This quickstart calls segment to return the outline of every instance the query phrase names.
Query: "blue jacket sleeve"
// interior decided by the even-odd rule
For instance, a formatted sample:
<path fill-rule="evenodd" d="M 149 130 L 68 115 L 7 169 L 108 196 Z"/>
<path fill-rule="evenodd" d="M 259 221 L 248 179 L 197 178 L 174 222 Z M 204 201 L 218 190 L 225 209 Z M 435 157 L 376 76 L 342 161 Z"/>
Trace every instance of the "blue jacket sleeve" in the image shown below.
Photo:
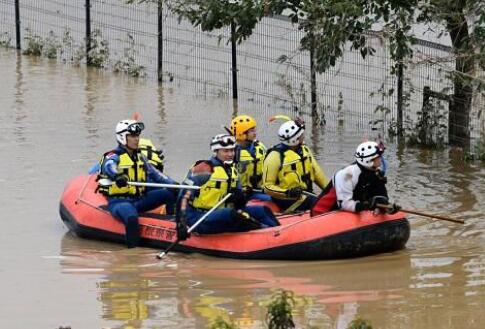
<path fill-rule="evenodd" d="M 107 176 L 111 179 L 114 180 L 116 176 L 118 173 L 118 165 L 120 160 L 118 155 L 114 153 L 106 155 L 106 156 L 105 160 L 101 168 L 101 173 Z"/>
<path fill-rule="evenodd" d="M 95 164 L 89 169 L 88 174 L 92 175 L 95 174 L 99 173 L 100 171 L 100 166 L 99 162 L 95 162 L 97 163 Z"/>

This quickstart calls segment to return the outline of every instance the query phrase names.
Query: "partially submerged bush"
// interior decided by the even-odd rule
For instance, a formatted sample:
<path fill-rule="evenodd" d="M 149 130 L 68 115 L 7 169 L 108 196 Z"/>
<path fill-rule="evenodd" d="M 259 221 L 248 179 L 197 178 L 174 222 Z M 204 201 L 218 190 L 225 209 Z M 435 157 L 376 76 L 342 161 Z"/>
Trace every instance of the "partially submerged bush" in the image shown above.
<path fill-rule="evenodd" d="M 348 329 L 371 329 L 373 328 L 371 324 L 367 321 L 359 317 L 358 317 L 352 321 L 349 325 Z"/>
<path fill-rule="evenodd" d="M 0 34 L 0 47 L 11 48 L 12 46 L 11 44 L 12 38 L 9 33 L 10 32 L 4 32 Z"/>
<path fill-rule="evenodd" d="M 125 73 L 133 77 L 142 77 L 146 75 L 144 66 L 139 65 L 135 62 L 136 54 L 135 45 L 135 41 L 132 35 L 129 32 L 127 35 L 127 41 L 126 41 L 128 45 L 124 48 L 123 57 L 115 63 L 114 68 L 113 68 L 115 72 L 120 72 Z"/>
<path fill-rule="evenodd" d="M 96 29 L 92 32 L 91 37 L 90 49 L 87 57 L 91 60 L 87 63 L 91 66 L 102 68 L 107 67 L 109 63 L 109 57 L 110 53 L 107 40 L 103 38 L 101 30 Z"/>
<path fill-rule="evenodd" d="M 44 43 L 42 39 L 39 35 L 33 34 L 31 30 L 28 28 L 26 28 L 26 37 L 25 35 L 24 39 L 26 42 L 25 48 L 22 53 L 25 55 L 40 56 L 42 55 L 42 51 L 44 46 Z"/>
<path fill-rule="evenodd" d="M 281 290 L 273 295 L 272 300 L 268 306 L 268 312 L 266 316 L 266 322 L 269 329 L 287 329 L 296 328 L 293 320 L 292 311 L 295 305 L 295 301 L 293 292 L 289 291 Z"/>
<path fill-rule="evenodd" d="M 25 55 L 38 56 L 44 56 L 53 59 L 58 57 L 58 53 L 62 46 L 62 45 L 57 36 L 53 31 L 50 31 L 45 39 L 38 35 L 33 33 L 29 28 L 26 28 L 26 36 L 23 38 L 26 42 L 25 48 L 22 53 Z"/>
<path fill-rule="evenodd" d="M 52 59 L 57 58 L 58 52 L 61 48 L 61 44 L 58 38 L 54 32 L 50 31 L 48 35 L 43 41 L 43 55 L 48 58 Z"/>

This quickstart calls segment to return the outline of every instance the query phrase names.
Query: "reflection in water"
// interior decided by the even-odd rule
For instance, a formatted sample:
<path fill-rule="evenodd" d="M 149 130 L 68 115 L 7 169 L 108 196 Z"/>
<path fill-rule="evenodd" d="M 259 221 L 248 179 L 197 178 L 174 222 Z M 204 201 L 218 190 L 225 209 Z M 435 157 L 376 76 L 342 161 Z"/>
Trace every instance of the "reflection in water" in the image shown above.
<path fill-rule="evenodd" d="M 87 244 L 67 232 L 62 239 L 61 250 L 61 261 L 62 271 L 69 274 L 82 275 L 101 275 L 97 287 L 98 299 L 102 304 L 102 318 L 117 325 L 112 328 L 146 328 L 156 323 L 164 328 L 193 328 L 193 320 L 190 314 L 184 314 L 189 309 L 180 304 L 184 299 L 179 294 L 177 273 L 177 268 L 169 267 L 162 269 L 158 267 L 145 268 L 140 266 L 140 262 L 152 260 L 153 254 L 151 250 L 138 250 L 134 252 L 121 247 L 114 250 L 101 250 L 102 244 L 95 242 Z"/>
<path fill-rule="evenodd" d="M 100 74 L 98 70 L 91 69 L 87 69 L 85 73 L 85 82 L 84 87 L 85 97 L 84 110 L 85 108 L 84 124 L 84 128 L 86 132 L 87 138 L 91 143 L 91 148 L 96 148 L 98 145 L 99 136 L 98 132 L 99 128 L 99 120 L 96 114 L 96 108 L 102 100 L 100 99 L 104 91 L 103 85 L 105 80 Z"/>
<path fill-rule="evenodd" d="M 27 115 L 24 111 L 24 93 L 26 92 L 24 79 L 24 75 L 22 71 L 22 63 L 23 57 L 19 51 L 16 55 L 15 70 L 16 75 L 15 88 L 15 128 L 14 133 L 15 139 L 18 144 L 23 144 L 27 141 L 24 135 L 25 123 L 23 122 Z"/>
<path fill-rule="evenodd" d="M 100 251 L 101 243 L 83 241 L 67 233 L 62 239 L 61 260 L 62 271 L 69 274 L 80 274 L 101 275 L 98 285 L 98 298 L 103 305 L 103 318 L 118 323 L 122 327 L 142 328 L 147 326 L 155 320 L 164 322 L 164 327 L 200 328 L 220 316 L 234 319 L 240 328 L 262 328 L 264 313 L 273 292 L 282 288 L 294 291 L 296 298 L 295 319 L 301 323 L 317 324 L 335 328 L 345 328 L 358 313 L 361 303 L 374 303 L 403 298 L 402 293 L 409 285 L 410 271 L 409 255 L 403 253 L 353 261 L 323 262 L 297 262 L 292 267 L 283 262 L 245 262 L 197 256 L 173 254 L 168 263 L 152 266 L 144 266 L 153 262 L 154 254 L 152 250 L 138 248 L 134 250 L 118 249 L 107 252 Z M 357 278 L 353 275 L 358 272 L 362 274 Z"/>

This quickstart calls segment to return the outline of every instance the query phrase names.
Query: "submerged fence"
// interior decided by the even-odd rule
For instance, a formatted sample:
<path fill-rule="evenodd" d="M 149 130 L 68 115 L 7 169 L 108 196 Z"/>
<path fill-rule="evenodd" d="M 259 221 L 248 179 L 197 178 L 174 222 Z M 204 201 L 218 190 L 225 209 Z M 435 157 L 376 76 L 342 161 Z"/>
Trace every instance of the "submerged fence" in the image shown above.
<path fill-rule="evenodd" d="M 326 129 L 381 129 L 385 132 L 396 133 L 400 120 L 407 131 L 413 133 L 420 122 L 426 121 L 427 128 L 423 133 L 431 134 L 430 138 L 442 138 L 446 143 L 447 133 L 449 96 L 453 91 L 453 85 L 448 77 L 455 64 L 448 47 L 419 39 L 414 48 L 414 59 L 399 76 L 389 74 L 392 63 L 389 57 L 387 41 L 378 34 L 368 35 L 377 53 L 363 60 L 358 52 L 348 50 L 335 67 L 322 74 L 316 74 L 313 85 L 309 53 L 298 48 L 302 33 L 284 17 L 266 18 L 258 25 L 253 35 L 246 41 L 235 47 L 230 44 L 231 28 L 207 33 L 178 18 L 160 4 L 150 3 L 130 5 L 118 0 L 86 0 L 80 1 L 58 0 L 0 0 L 0 44 L 15 46 L 27 53 L 41 49 L 39 54 L 60 59 L 70 63 L 85 63 L 169 83 L 190 85 L 197 94 L 228 98 L 238 95 L 239 109 L 257 109 L 270 115 L 278 113 L 308 116 L 317 124 L 325 124 Z M 475 97 L 470 115 L 471 139 L 480 140 L 485 133 L 484 123 L 480 116 L 483 99 Z"/>

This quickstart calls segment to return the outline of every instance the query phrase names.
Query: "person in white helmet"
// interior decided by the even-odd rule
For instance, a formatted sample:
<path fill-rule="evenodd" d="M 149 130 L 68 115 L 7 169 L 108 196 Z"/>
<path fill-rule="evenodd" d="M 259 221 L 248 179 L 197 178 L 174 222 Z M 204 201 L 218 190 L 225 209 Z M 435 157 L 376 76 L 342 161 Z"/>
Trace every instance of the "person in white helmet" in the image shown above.
<path fill-rule="evenodd" d="M 271 196 L 274 202 L 283 210 L 287 210 L 289 207 L 297 205 L 294 210 L 306 210 L 311 207 L 316 198 L 311 196 L 303 195 L 303 191 L 312 192 L 314 183 L 323 190 L 328 183 L 328 179 L 316 160 L 308 147 L 304 142 L 304 137 L 305 125 L 301 119 L 285 121 L 280 127 L 278 133 L 281 142 L 269 150 L 263 164 L 263 183 L 264 191 Z"/>
<path fill-rule="evenodd" d="M 317 214 L 333 210 L 340 209 L 352 212 L 359 212 L 365 210 L 375 210 L 379 204 L 385 205 L 389 205 L 387 189 L 385 185 L 387 180 L 382 169 L 382 155 L 384 151 L 376 142 L 368 141 L 358 145 L 354 154 L 355 162 L 337 172 L 332 183 L 322 196 L 316 203 L 312 213 Z M 388 213 L 393 214 L 400 210 L 400 206 L 393 204 L 384 210 Z"/>
<path fill-rule="evenodd" d="M 177 214 L 178 220 L 177 229 L 179 239 L 184 240 L 188 236 L 183 230 L 192 225 L 209 210 L 213 207 L 229 193 L 233 196 L 224 204 L 214 211 L 200 224 L 196 227 L 195 233 L 212 234 L 226 232 L 237 232 L 266 227 L 280 225 L 269 208 L 262 206 L 246 206 L 246 199 L 242 190 L 237 169 L 234 161 L 236 142 L 235 136 L 227 134 L 220 134 L 213 137 L 210 145 L 213 156 L 208 160 L 197 161 L 184 180 L 184 184 L 201 186 L 200 190 L 181 190 Z"/>
<path fill-rule="evenodd" d="M 115 132 L 118 145 L 115 149 L 105 153 L 100 162 L 100 171 L 97 179 L 106 178 L 113 180 L 114 184 L 107 186 L 99 184 L 98 191 L 108 197 L 108 209 L 113 216 L 125 225 L 125 235 L 127 247 L 131 248 L 139 245 L 139 231 L 138 214 L 156 208 L 162 204 L 166 205 L 167 213 L 173 213 L 176 197 L 174 193 L 164 188 L 147 190 L 143 187 L 134 186 L 129 184 L 130 181 L 139 182 L 145 182 L 149 180 L 153 182 L 174 184 L 173 180 L 164 175 L 151 164 L 149 159 L 141 153 L 139 147 L 140 135 L 144 128 L 144 124 L 135 120 L 122 120 L 116 125 Z"/>

